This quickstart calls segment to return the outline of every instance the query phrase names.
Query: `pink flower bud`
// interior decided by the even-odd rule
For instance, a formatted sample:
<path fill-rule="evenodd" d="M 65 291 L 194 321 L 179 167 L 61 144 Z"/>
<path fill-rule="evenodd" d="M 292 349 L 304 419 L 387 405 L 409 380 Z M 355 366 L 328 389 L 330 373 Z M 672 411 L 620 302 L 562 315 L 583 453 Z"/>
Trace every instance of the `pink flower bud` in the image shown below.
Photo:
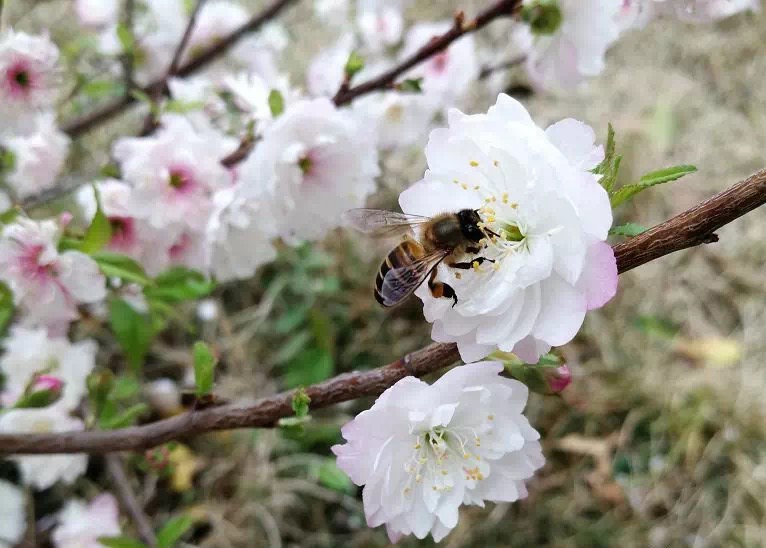
<path fill-rule="evenodd" d="M 64 384 L 62 380 L 57 377 L 50 375 L 38 375 L 35 379 L 31 389 L 32 392 L 48 391 L 57 394 L 61 392 Z"/>
<path fill-rule="evenodd" d="M 59 215 L 58 220 L 59 224 L 62 229 L 66 227 L 70 224 L 73 219 L 73 214 L 67 211 L 66 211 L 64 212 L 63 212 Z"/>
<path fill-rule="evenodd" d="M 572 374 L 567 364 L 563 364 L 547 375 L 547 379 L 550 390 L 554 393 L 559 393 L 566 389 L 572 383 Z"/>

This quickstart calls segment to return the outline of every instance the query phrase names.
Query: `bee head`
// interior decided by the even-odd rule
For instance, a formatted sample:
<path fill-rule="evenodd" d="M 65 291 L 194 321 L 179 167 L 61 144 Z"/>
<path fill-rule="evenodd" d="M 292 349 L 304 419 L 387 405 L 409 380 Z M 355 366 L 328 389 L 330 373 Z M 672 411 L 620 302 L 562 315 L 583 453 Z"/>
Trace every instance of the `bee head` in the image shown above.
<path fill-rule="evenodd" d="M 477 210 L 469 209 L 464 209 L 457 213 L 459 219 L 463 236 L 470 241 L 474 242 L 478 242 L 486 236 L 478 224 L 481 220 Z"/>

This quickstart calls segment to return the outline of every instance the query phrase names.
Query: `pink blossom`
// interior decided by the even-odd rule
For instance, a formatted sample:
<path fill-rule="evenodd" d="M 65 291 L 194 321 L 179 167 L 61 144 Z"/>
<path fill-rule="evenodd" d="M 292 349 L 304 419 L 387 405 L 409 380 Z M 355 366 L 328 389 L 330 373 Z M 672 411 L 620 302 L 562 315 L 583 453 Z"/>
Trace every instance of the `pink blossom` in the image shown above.
<path fill-rule="evenodd" d="M 555 393 L 559 393 L 566 389 L 572 383 L 572 374 L 567 364 L 563 364 L 556 368 L 554 372 L 546 376 L 550 390 Z"/>
<path fill-rule="evenodd" d="M 96 263 L 89 256 L 74 250 L 59 252 L 57 248 L 61 228 L 53 221 L 34 221 L 22 217 L 5 229 L 0 237 L 0 279 L 6 282 L 14 293 L 15 303 L 20 307 L 25 323 L 50 327 L 65 328 L 68 322 L 78 317 L 77 306 L 83 303 L 92 303 L 102 300 L 106 296 L 105 280 Z"/>

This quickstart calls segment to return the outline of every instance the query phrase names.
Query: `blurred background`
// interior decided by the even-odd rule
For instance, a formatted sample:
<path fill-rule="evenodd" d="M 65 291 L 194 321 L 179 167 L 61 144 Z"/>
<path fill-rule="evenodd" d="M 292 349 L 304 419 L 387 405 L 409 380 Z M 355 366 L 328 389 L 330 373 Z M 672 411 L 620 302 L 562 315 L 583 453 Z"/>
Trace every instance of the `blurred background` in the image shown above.
<path fill-rule="evenodd" d="M 720 242 L 667 256 L 621 276 L 618 296 L 603 309 L 590 314 L 578 338 L 559 351 L 574 373 L 572 385 L 559 396 L 531 395 L 528 415 L 541 434 L 548 463 L 529 486 L 530 498 L 517 504 L 463 509 L 461 523 L 443 543 L 450 547 L 511 546 L 766 546 L 766 317 L 764 279 L 766 248 L 766 210 L 760 209 L 719 231 Z M 486 110 L 498 89 L 510 88 L 543 127 L 566 116 L 583 120 L 604 137 L 609 121 L 615 126 L 619 150 L 625 155 L 621 177 L 624 182 L 666 165 L 695 164 L 700 171 L 672 185 L 655 188 L 616 212 L 615 224 L 632 221 L 649 227 L 695 204 L 766 165 L 766 14 L 742 15 L 711 25 L 694 26 L 663 19 L 627 34 L 607 53 L 607 70 L 580 92 L 553 97 L 530 92 L 521 71 L 503 72 L 477 87 L 462 107 L 469 112 Z M 372 299 L 371 284 L 385 247 L 374 247 L 352 232 L 339 230 L 323 243 L 281 250 L 277 261 L 261 269 L 253 281 L 221 287 L 193 321 L 197 336 L 180 328 L 168 330 L 153 347 L 146 368 L 147 379 L 170 377 L 181 383 L 188 375 L 190 342 L 201 336 L 222 355 L 216 394 L 227 399 L 260 397 L 285 388 L 310 384 L 344 371 L 377 367 L 431 342 L 417 300 L 387 314 Z M 174 467 L 161 473 L 134 460 L 130 473 L 141 500 L 156 522 L 184 507 L 200 519 L 193 544 L 208 547 L 251 546 L 386 546 L 385 533 L 366 528 L 359 491 L 335 466 L 328 447 L 340 441 L 339 426 L 372 403 L 364 400 L 317 412 L 302 433 L 285 430 L 235 431 L 186 440 L 171 449 Z M 290 39 L 283 65 L 299 83 L 315 51 L 333 43 L 338 36 L 314 20 L 309 1 L 282 17 Z M 23 31 L 48 28 L 59 45 L 71 43 L 78 31 L 68 1 L 13 1 L 9 21 Z M 423 174 L 423 153 L 413 148 L 383 157 L 384 175 L 371 205 L 395 209 L 398 192 Z M 110 138 L 141 123 L 135 112 L 77 141 L 72 169 L 86 171 L 105 162 Z M 470 14 L 488 2 L 418 1 L 407 12 L 408 21 L 448 19 L 458 6 Z M 503 60 L 508 28 L 498 23 L 477 37 L 486 59 Z M 93 458 L 87 475 L 75 489 L 85 497 L 104 482 L 103 462 Z M 55 489 L 37 494 L 41 507 L 57 508 L 61 494 Z M 102 339 L 102 360 L 112 359 L 119 351 Z M 99 337 L 98 325 L 80 327 L 90 336 Z M 199 312 L 190 304 L 188 318 Z"/>

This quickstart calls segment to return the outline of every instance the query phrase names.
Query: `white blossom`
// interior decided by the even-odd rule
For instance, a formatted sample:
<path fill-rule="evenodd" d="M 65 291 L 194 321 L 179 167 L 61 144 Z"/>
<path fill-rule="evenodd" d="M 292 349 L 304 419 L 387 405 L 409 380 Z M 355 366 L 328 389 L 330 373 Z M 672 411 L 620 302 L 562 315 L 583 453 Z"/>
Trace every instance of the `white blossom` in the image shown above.
<path fill-rule="evenodd" d="M 96 29 L 107 27 L 118 23 L 120 4 L 118 0 L 75 0 L 74 5 L 75 13 L 80 23 L 85 26 Z"/>
<path fill-rule="evenodd" d="M 70 484 L 85 472 L 87 466 L 88 456 L 84 454 L 52 454 L 50 455 L 14 455 L 8 458 L 18 465 L 24 483 L 40 490 L 49 488 L 59 480 Z M 0 414 L 0 433 L 46 433 L 84 431 L 83 421 L 67 416 L 59 407 L 54 407 L 34 409 L 12 409 Z"/>
<path fill-rule="evenodd" d="M 201 52 L 213 46 L 227 36 L 247 22 L 249 18 L 247 10 L 243 6 L 227 0 L 214 0 L 205 3 L 199 13 L 188 44 L 186 52 L 187 59 L 192 58 Z"/>
<path fill-rule="evenodd" d="M 369 52 L 377 53 L 388 47 L 394 46 L 401 40 L 404 24 L 401 2 L 394 0 L 357 0 L 356 21 L 362 40 Z"/>
<path fill-rule="evenodd" d="M 119 524 L 119 512 L 116 499 L 110 494 L 105 493 L 95 497 L 87 504 L 80 500 L 69 500 L 58 516 L 59 523 L 52 533 L 52 540 L 55 548 L 100 548 L 104 546 L 98 541 L 98 537 L 113 537 L 121 535 L 121 528 Z"/>
<path fill-rule="evenodd" d="M 212 209 L 211 195 L 215 191 L 232 183 L 232 176 L 220 163 L 221 159 L 236 148 L 236 141 L 222 136 L 211 128 L 204 130 L 195 127 L 181 115 L 165 115 L 162 119 L 162 128 L 153 136 L 141 138 L 121 138 L 114 147 L 114 156 L 119 161 L 124 181 L 132 184 L 131 210 L 136 218 L 145 219 L 154 228 L 165 228 L 171 225 L 179 225 L 196 230 L 202 230 Z"/>
<path fill-rule="evenodd" d="M 0 213 L 5 212 L 13 206 L 12 201 L 6 192 L 0 191 Z"/>
<path fill-rule="evenodd" d="M 259 266 L 272 261 L 276 258 L 276 251 L 270 241 L 276 236 L 276 223 L 270 211 L 270 204 L 263 190 L 247 199 L 241 197 L 241 184 L 239 188 L 220 191 L 215 196 L 216 207 L 207 228 L 208 252 L 207 262 L 210 273 L 223 282 L 238 279 L 244 279 L 252 277 Z"/>
<path fill-rule="evenodd" d="M 269 101 L 270 96 L 272 92 L 277 92 L 281 95 L 285 108 L 297 99 L 297 93 L 291 90 L 287 78 L 283 76 L 277 81 L 270 83 L 256 73 L 241 72 L 236 74 L 230 74 L 225 77 L 223 83 L 223 89 L 231 93 L 234 103 L 246 114 L 248 119 L 256 122 L 255 130 L 259 133 L 274 119 Z"/>
<path fill-rule="evenodd" d="M 68 322 L 79 317 L 77 310 L 77 304 L 98 302 L 106 296 L 105 279 L 94 260 L 86 254 L 72 250 L 59 252 L 57 247 L 60 236 L 60 227 L 55 221 L 49 220 L 38 222 L 22 217 L 5 228 L 0 236 L 0 279 L 8 284 L 14 295 L 14 301 L 20 307 L 24 322 L 31 325 L 42 325 L 58 329 L 65 329 Z"/>
<path fill-rule="evenodd" d="M 432 336 L 438 342 L 456 342 L 464 362 L 482 358 L 497 348 L 514 353 L 531 364 L 551 348 L 570 341 L 582 325 L 586 311 L 601 306 L 615 294 L 617 280 L 616 263 L 610 246 L 604 242 L 613 219 L 608 195 L 590 170 L 603 158 L 603 148 L 595 145 L 593 129 L 573 119 L 563 120 L 542 131 L 519 102 L 503 94 L 486 114 L 467 116 L 454 109 L 449 112 L 449 127 L 432 131 L 426 150 L 428 169 L 423 179 L 399 195 L 404 213 L 431 216 L 440 213 L 474 208 L 479 214 L 487 236 L 481 241 L 479 255 L 492 262 L 477 262 L 467 271 L 440 264 L 437 279 L 449 284 L 456 292 L 457 304 L 446 298 L 434 298 L 425 283 L 415 293 L 423 300 L 425 319 L 433 323 Z M 462 260 L 472 263 L 477 255 L 468 254 Z"/>
<path fill-rule="evenodd" d="M 26 529 L 26 502 L 24 492 L 13 484 L 4 480 L 0 480 L 0 548 L 12 548 L 17 545 L 23 536 Z"/>
<path fill-rule="evenodd" d="M 619 16 L 623 4 L 623 0 L 559 0 L 558 4 L 562 19 L 560 26 L 550 35 L 534 36 L 527 60 L 527 69 L 533 83 L 540 88 L 553 90 L 572 88 L 578 86 L 585 78 L 599 75 L 604 70 L 606 49 L 617 39 L 620 31 Z"/>
<path fill-rule="evenodd" d="M 321 238 L 332 228 L 341 225 L 341 214 L 347 209 L 362 206 L 366 197 L 375 190 L 375 178 L 379 173 L 374 136 L 347 112 L 337 109 L 329 99 L 300 100 L 286 110 L 264 133 L 262 140 L 240 169 L 243 186 L 241 197 L 245 199 L 262 199 L 268 201 L 267 209 L 276 224 L 278 234 L 289 241 L 314 240 Z"/>
<path fill-rule="evenodd" d="M 404 378 L 385 391 L 370 409 L 361 413 L 341 430 L 346 444 L 333 446 L 338 466 L 358 485 L 364 485 L 363 502 L 368 525 L 374 527 L 385 524 L 392 543 L 411 533 L 421 540 L 430 533 L 437 543 L 457 525 L 461 504 L 484 506 L 484 501 L 511 502 L 527 497 L 525 483 L 544 463 L 538 435 L 523 414 L 529 390 L 520 382 L 499 376 L 504 366 L 497 362 L 482 362 L 455 367 L 431 385 L 412 377 Z"/>
<path fill-rule="evenodd" d="M 370 119 L 377 132 L 378 147 L 382 150 L 386 150 L 424 143 L 436 113 L 433 102 L 423 95 L 416 93 L 404 93 L 396 91 L 387 91 L 382 93 L 370 94 L 356 99 L 351 106 L 361 119 Z"/>
<path fill-rule="evenodd" d="M 5 175 L 5 179 L 19 200 L 37 194 L 54 186 L 57 178 L 64 165 L 70 145 L 70 138 L 56 127 L 54 115 L 51 111 L 36 115 L 33 122 L 33 129 L 30 133 L 19 135 L 12 135 L 0 140 L 0 145 L 13 155 L 13 168 Z"/>
<path fill-rule="evenodd" d="M 354 47 L 354 37 L 350 34 L 344 34 L 330 47 L 320 51 L 312 60 L 308 68 L 306 76 L 306 83 L 309 93 L 314 96 L 334 96 L 344 78 L 345 66 Z"/>
<path fill-rule="evenodd" d="M 0 119 L 3 123 L 0 127 L 0 134 L 28 131 L 33 124 L 35 113 L 50 108 L 56 95 L 58 78 L 57 71 L 57 63 L 59 56 L 59 51 L 46 35 L 36 36 L 10 30 L 0 33 Z"/>
<path fill-rule="evenodd" d="M 438 108 L 445 108 L 461 100 L 470 87 L 477 80 L 479 73 L 478 60 L 474 38 L 470 34 L 456 41 L 445 50 L 434 55 L 407 73 L 407 78 L 423 78 L 422 88 L 424 95 L 433 101 Z M 451 22 L 419 23 L 411 27 L 406 36 L 404 45 L 400 54 L 402 58 L 408 57 L 425 45 L 432 39 L 446 33 L 451 27 Z"/>
<path fill-rule="evenodd" d="M 45 328 L 32 329 L 14 325 L 3 344 L 5 352 L 0 357 L 0 371 L 5 378 L 3 398 L 4 403 L 11 405 L 23 392 L 35 375 L 43 374 L 53 376 L 64 384 L 61 398 L 55 403 L 56 407 L 68 411 L 73 411 L 79 404 L 87 392 L 86 379 L 95 367 L 97 346 L 94 340 L 87 340 L 71 343 L 64 337 L 49 336 Z"/>

